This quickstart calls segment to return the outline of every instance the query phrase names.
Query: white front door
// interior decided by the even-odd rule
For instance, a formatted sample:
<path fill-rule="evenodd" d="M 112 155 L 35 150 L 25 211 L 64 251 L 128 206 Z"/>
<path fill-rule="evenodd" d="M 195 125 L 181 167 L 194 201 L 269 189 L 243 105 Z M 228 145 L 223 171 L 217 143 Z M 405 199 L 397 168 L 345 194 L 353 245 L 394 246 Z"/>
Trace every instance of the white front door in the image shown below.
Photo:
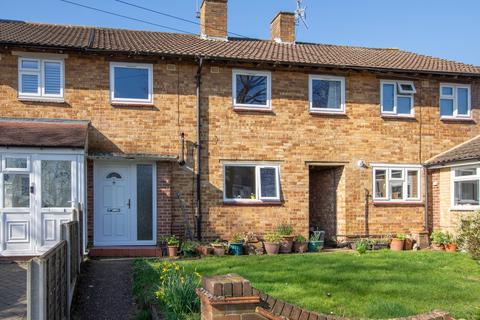
<path fill-rule="evenodd" d="M 107 162 L 97 161 L 94 165 L 94 245 L 101 246 L 155 244 L 154 224 L 155 214 L 154 175 L 154 164 L 145 164 L 125 162 Z"/>

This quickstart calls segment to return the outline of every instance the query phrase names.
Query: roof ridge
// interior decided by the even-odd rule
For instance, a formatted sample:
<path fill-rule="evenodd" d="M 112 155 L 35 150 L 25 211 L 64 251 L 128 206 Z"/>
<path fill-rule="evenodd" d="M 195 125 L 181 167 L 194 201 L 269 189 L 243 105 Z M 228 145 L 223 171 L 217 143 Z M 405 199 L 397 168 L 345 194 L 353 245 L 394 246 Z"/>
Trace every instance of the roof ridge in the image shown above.
<path fill-rule="evenodd" d="M 433 162 L 433 160 L 442 156 L 469 143 L 479 138 L 480 138 L 480 134 L 476 136 L 471 138 L 457 145 L 432 157 L 425 161 L 425 164 L 428 164 L 429 162 Z"/>

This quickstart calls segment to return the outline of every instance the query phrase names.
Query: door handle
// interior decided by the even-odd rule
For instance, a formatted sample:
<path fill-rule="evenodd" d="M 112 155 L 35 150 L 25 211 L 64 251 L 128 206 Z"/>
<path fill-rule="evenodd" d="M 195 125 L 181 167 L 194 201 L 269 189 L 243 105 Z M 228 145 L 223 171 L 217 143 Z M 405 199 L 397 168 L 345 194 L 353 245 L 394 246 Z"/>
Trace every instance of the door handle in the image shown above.
<path fill-rule="evenodd" d="M 107 212 L 120 212 L 121 211 L 120 208 L 109 208 L 108 207 Z"/>
<path fill-rule="evenodd" d="M 130 210 L 131 207 L 131 199 L 128 199 L 128 201 L 127 205 Z"/>

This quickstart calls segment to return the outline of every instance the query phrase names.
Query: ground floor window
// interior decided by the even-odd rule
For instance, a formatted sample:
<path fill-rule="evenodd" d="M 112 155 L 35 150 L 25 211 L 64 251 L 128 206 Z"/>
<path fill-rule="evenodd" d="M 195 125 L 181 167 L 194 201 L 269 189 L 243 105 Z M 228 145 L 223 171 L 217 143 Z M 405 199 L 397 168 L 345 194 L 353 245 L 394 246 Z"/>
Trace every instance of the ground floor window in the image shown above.
<path fill-rule="evenodd" d="M 467 167 L 460 167 L 452 169 L 453 195 L 452 194 L 453 204 L 454 207 L 463 206 L 478 206 L 480 203 L 479 195 L 480 173 L 480 167 L 476 166 L 471 166 Z"/>
<path fill-rule="evenodd" d="M 279 180 L 279 167 L 275 165 L 238 164 L 226 164 L 224 167 L 224 200 L 227 201 L 280 201 Z"/>
<path fill-rule="evenodd" d="M 400 202 L 405 201 L 421 201 L 420 190 L 420 166 L 385 165 L 373 166 L 373 197 L 374 201 Z"/>

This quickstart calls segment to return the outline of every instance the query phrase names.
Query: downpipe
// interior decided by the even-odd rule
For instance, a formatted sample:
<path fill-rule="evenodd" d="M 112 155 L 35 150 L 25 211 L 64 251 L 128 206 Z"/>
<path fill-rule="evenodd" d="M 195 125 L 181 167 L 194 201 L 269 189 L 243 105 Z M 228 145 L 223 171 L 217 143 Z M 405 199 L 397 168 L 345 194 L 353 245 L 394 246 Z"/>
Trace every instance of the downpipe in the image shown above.
<path fill-rule="evenodd" d="M 201 98 L 200 94 L 201 90 L 201 74 L 203 66 L 204 58 L 202 57 L 197 57 L 197 64 L 198 62 L 197 72 L 195 77 L 196 83 L 196 134 L 197 138 L 196 145 L 196 184 L 196 208 L 195 212 L 196 222 L 196 228 L 197 238 L 200 242 L 202 238 L 202 222 L 201 199 L 201 136 Z"/>

